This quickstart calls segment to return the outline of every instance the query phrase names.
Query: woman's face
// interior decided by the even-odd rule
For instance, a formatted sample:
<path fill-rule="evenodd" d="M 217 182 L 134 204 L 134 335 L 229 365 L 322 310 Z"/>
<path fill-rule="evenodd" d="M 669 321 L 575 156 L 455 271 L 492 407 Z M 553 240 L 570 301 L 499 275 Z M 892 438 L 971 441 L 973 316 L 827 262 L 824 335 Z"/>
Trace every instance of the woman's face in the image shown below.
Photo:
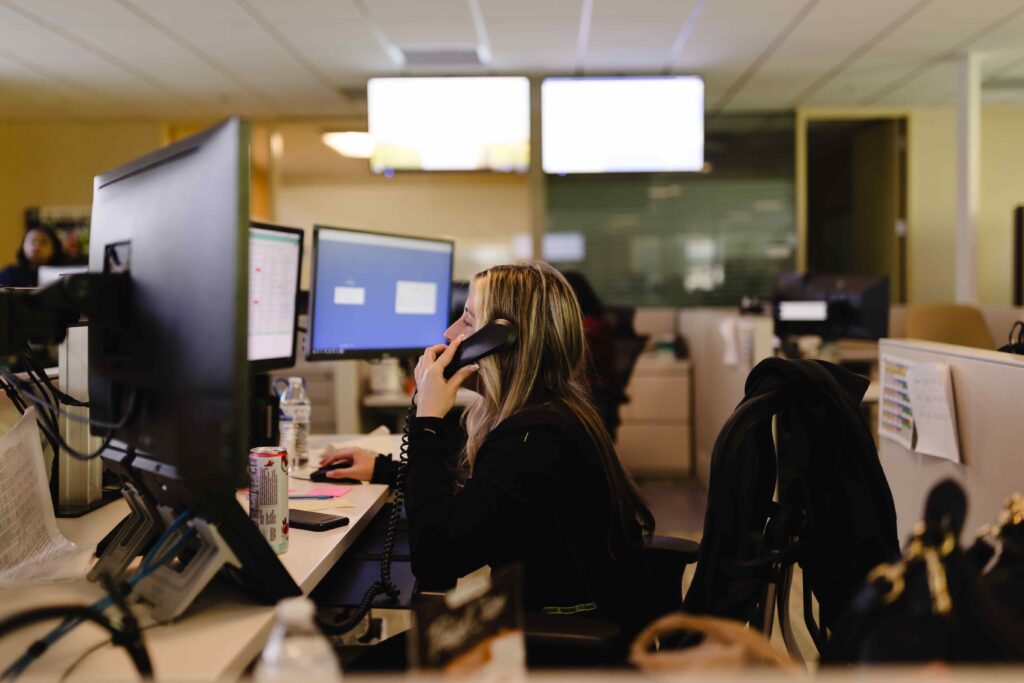
<path fill-rule="evenodd" d="M 468 337 L 476 331 L 477 327 L 477 322 L 473 304 L 474 292 L 475 283 L 471 282 L 468 291 L 465 308 L 462 315 L 445 331 L 444 336 L 446 341 L 450 343 L 461 334 Z"/>
<path fill-rule="evenodd" d="M 50 238 L 44 231 L 38 230 L 31 230 L 26 234 L 23 244 L 23 250 L 27 260 L 33 266 L 38 266 L 48 264 L 54 253 L 54 246 Z"/>

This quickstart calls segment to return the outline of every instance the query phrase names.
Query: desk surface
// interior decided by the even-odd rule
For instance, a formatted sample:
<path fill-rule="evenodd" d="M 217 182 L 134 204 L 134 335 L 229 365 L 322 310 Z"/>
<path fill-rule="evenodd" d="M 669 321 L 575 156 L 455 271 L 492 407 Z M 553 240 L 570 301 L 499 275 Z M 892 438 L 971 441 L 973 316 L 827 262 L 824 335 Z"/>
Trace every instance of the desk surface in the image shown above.
<path fill-rule="evenodd" d="M 155 626 L 144 607 L 136 609 L 158 680 L 207 680 L 238 677 L 261 650 L 274 620 L 274 607 L 255 603 L 231 585 L 215 580 L 177 622 Z M 350 518 L 348 526 L 322 532 L 291 529 L 289 550 L 279 558 L 305 594 L 311 591 L 365 528 L 386 500 L 386 485 L 355 485 L 342 500 L 352 506 L 335 511 Z M 0 589 L 0 615 L 7 615 L 27 608 L 64 603 L 89 603 L 103 596 L 100 587 L 84 580 L 75 582 Z M 103 630 L 85 623 L 60 641 L 28 669 L 28 677 L 59 678 L 81 655 L 109 640 Z M 57 520 L 60 529 L 70 540 L 82 544 L 96 543 L 128 512 L 127 504 L 121 499 L 83 517 Z M 72 679 L 137 680 L 137 675 L 124 650 L 107 644 L 88 656 L 76 670 Z M 6 668 L 33 641 L 55 625 L 50 623 L 20 631 L 0 641 L 0 667 Z M 289 483 L 297 493 L 324 485 L 294 478 Z M 342 436 L 311 438 L 313 446 L 344 440 Z M 392 436 L 394 453 L 401 437 Z M 376 447 L 380 437 L 371 440 Z"/>

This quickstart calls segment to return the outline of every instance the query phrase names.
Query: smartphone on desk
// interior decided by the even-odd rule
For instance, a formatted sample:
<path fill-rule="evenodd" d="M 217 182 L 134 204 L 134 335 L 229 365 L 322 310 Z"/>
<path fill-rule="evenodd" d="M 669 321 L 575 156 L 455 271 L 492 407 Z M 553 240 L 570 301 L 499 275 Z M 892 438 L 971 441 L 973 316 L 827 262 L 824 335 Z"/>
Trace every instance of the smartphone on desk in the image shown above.
<path fill-rule="evenodd" d="M 299 529 L 314 531 L 324 531 L 335 528 L 348 525 L 349 521 L 347 517 L 316 512 L 293 509 L 289 509 L 289 527 Z"/>

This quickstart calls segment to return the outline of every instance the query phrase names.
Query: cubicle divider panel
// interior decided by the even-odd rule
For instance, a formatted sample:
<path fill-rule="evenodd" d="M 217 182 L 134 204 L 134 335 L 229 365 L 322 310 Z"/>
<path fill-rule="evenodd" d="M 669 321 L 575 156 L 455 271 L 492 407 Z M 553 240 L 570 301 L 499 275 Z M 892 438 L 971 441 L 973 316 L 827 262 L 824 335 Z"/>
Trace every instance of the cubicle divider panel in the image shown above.
<path fill-rule="evenodd" d="M 946 478 L 952 478 L 964 485 L 968 498 L 968 512 L 962 540 L 967 544 L 981 525 L 995 521 L 1005 499 L 1015 491 L 1024 492 L 1024 419 L 1021 412 L 1021 404 L 1024 397 L 1024 357 L 993 351 L 909 339 L 885 339 L 880 342 L 880 354 L 893 356 L 911 362 L 946 363 L 951 371 L 962 462 L 958 463 L 914 451 L 884 437 L 879 442 L 879 455 L 895 500 L 899 537 L 904 543 L 916 522 L 921 519 L 927 494 L 934 484 Z"/>

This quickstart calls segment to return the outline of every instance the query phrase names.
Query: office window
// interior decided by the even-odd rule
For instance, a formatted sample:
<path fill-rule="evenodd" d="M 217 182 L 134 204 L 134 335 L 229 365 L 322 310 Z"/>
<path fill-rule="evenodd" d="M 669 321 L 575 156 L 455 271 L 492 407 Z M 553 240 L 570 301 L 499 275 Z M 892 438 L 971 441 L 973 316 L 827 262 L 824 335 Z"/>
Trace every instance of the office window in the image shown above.
<path fill-rule="evenodd" d="M 660 306 L 737 305 L 743 295 L 771 297 L 776 272 L 795 268 L 794 153 L 794 120 L 790 113 L 709 114 L 706 121 L 706 169 L 705 173 L 576 175 L 547 176 L 548 234 L 582 236 L 581 258 L 555 266 L 578 269 L 588 277 L 605 302 L 619 305 Z"/>

